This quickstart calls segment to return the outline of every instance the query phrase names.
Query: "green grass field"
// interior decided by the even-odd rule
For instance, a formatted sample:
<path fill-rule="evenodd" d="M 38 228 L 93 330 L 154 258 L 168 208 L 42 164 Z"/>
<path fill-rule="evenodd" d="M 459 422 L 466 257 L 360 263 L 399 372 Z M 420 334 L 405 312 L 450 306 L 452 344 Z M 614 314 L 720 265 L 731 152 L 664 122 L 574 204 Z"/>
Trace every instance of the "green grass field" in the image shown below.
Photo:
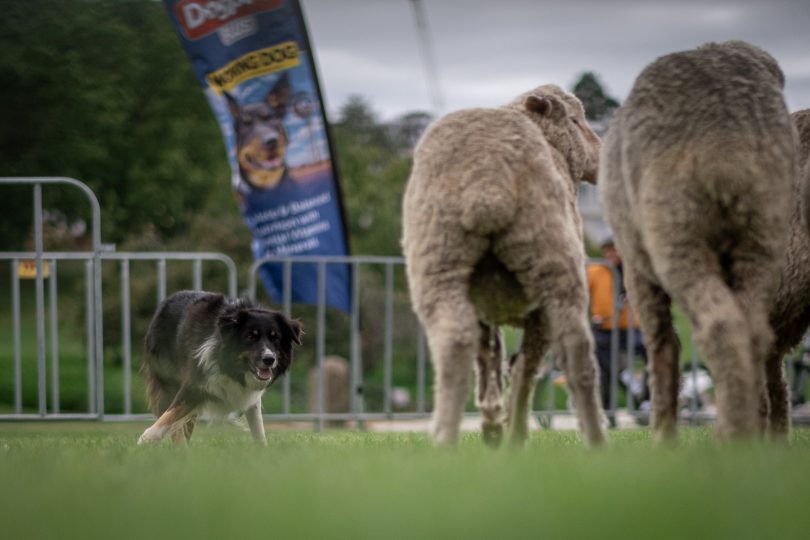
<path fill-rule="evenodd" d="M 229 427 L 199 429 L 189 449 L 135 446 L 141 424 L 0 424 L 0 537 L 9 539 L 42 538 L 380 538 L 648 538 L 663 539 L 724 538 L 807 538 L 810 533 L 810 430 L 795 430 L 790 446 L 763 444 L 718 447 L 707 429 L 682 429 L 678 448 L 653 449 L 647 429 L 613 432 L 610 447 L 597 451 L 585 450 L 573 432 L 537 432 L 523 451 L 492 451 L 481 444 L 477 434 L 466 434 L 457 450 L 435 450 L 423 434 L 313 433 L 270 430 L 268 449 L 250 445 L 248 435 Z"/>

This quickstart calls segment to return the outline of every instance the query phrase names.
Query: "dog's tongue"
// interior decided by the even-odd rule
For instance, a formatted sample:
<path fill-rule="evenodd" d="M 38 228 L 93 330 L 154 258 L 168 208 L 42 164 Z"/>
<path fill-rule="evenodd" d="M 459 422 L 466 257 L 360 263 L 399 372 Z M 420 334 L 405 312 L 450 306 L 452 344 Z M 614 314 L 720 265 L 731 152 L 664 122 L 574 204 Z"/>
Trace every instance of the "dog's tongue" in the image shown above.
<path fill-rule="evenodd" d="M 272 370 L 269 368 L 259 368 L 257 372 L 257 377 L 262 380 L 270 380 L 272 377 Z"/>
<path fill-rule="evenodd" d="M 260 161 L 259 165 L 263 168 L 267 169 L 271 169 L 280 167 L 283 161 L 281 157 L 277 157 L 272 159 L 264 159 Z"/>

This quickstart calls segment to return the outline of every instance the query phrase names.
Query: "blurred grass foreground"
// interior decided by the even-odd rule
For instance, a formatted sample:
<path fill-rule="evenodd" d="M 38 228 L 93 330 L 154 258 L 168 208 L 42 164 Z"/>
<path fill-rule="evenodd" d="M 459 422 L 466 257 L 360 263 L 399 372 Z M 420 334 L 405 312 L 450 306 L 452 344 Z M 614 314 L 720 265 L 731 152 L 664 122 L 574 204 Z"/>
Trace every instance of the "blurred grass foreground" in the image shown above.
<path fill-rule="evenodd" d="M 584 449 L 573 431 L 535 432 L 526 449 L 493 451 L 483 445 L 478 434 L 465 434 L 457 450 L 434 450 L 426 435 L 331 432 L 319 434 L 271 430 L 268 449 L 251 445 L 246 435 L 232 429 L 200 429 L 189 448 L 135 446 L 141 424 L 0 424 L 0 537 L 10 539 L 45 538 L 561 538 L 752 538 L 807 538 L 810 524 L 806 518 L 810 495 L 810 430 L 795 430 L 790 445 L 759 444 L 718 447 L 707 428 L 682 429 L 677 448 L 653 448 L 648 430 L 613 431 L 610 447 L 595 452 Z"/>

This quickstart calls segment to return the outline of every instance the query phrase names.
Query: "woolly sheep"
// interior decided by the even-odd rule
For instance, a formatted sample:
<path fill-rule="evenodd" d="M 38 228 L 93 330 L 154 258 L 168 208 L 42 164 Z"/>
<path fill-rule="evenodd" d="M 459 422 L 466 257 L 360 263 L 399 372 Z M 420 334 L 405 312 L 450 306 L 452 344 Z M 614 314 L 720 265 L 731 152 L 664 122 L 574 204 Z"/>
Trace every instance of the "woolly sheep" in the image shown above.
<path fill-rule="evenodd" d="M 793 136 L 782 93 L 785 79 L 775 60 L 760 48 L 738 41 L 708 44 L 696 49 L 663 56 L 645 68 L 611 123 L 602 151 L 599 184 L 606 213 L 624 260 L 624 273 L 630 299 L 637 308 L 648 351 L 651 374 L 653 435 L 658 441 L 673 439 L 676 433 L 679 351 L 670 310 L 671 299 L 682 306 L 693 326 L 696 343 L 706 357 L 715 381 L 718 412 L 717 433 L 722 439 L 751 436 L 759 431 L 759 396 L 765 392 L 763 364 L 773 336 L 768 320 L 786 250 L 791 188 L 795 172 Z"/>
<path fill-rule="evenodd" d="M 581 220 L 575 207 L 579 180 L 595 181 L 600 140 L 587 125 L 580 100 L 556 86 L 545 85 L 523 94 L 504 107 L 471 109 L 451 113 L 430 126 L 415 149 L 413 168 L 403 200 L 403 246 L 413 307 L 425 329 L 435 371 L 436 395 L 432 431 L 436 444 L 455 444 L 474 360 L 477 356 L 478 404 L 482 412 L 484 434 L 499 442 L 503 423 L 503 399 L 500 383 L 501 344 L 491 328 L 505 324 L 524 327 L 523 352 L 510 370 L 512 379 L 507 413 L 509 438 L 518 445 L 526 439 L 535 375 L 550 343 L 567 374 L 581 429 L 588 444 L 600 444 L 604 439 L 603 416 L 596 393 L 596 367 L 588 321 Z"/>
<path fill-rule="evenodd" d="M 765 365 L 766 372 L 767 398 L 761 405 L 762 425 L 774 438 L 785 439 L 789 430 L 789 396 L 783 372 L 783 357 L 790 349 L 798 344 L 810 324 L 810 237 L 808 233 L 806 213 L 808 209 L 807 197 L 810 187 L 810 108 L 792 114 L 791 118 L 798 134 L 798 148 L 797 163 L 803 174 L 796 176 L 792 193 L 794 202 L 790 219 L 790 227 L 786 260 L 782 271 L 775 301 L 770 311 L 770 321 L 775 334 L 774 343 L 769 352 Z M 802 202 L 801 192 L 804 192 L 805 202 Z"/>
<path fill-rule="evenodd" d="M 803 211 L 805 219 L 805 224 L 810 232 L 810 109 L 807 109 L 793 113 L 792 118 L 798 134 L 798 154 L 797 158 L 799 166 L 801 170 L 803 198 Z"/>

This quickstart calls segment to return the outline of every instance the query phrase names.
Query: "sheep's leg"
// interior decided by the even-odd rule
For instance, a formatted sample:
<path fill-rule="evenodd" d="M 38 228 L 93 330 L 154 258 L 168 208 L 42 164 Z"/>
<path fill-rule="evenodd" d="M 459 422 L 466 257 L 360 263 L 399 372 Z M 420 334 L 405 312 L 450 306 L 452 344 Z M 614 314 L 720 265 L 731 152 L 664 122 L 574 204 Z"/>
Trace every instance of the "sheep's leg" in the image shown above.
<path fill-rule="evenodd" d="M 482 435 L 485 442 L 492 446 L 498 446 L 501 441 L 503 431 L 504 415 L 501 368 L 504 358 L 504 348 L 499 328 L 480 323 L 481 335 L 476 365 L 477 383 L 476 404 L 482 415 Z"/>
<path fill-rule="evenodd" d="M 785 439 L 789 431 L 789 408 L 786 382 L 782 370 L 782 356 L 779 345 L 774 346 L 774 337 L 768 316 L 776 294 L 777 277 L 781 271 L 780 263 L 783 259 L 778 245 L 765 244 L 755 237 L 747 239 L 738 246 L 733 255 L 734 263 L 731 269 L 733 276 L 732 280 L 739 305 L 742 309 L 750 338 L 750 347 L 755 373 L 755 390 L 759 400 L 758 428 L 761 434 L 767 432 L 776 439 Z"/>
<path fill-rule="evenodd" d="M 453 445 L 457 442 L 463 410 L 469 391 L 469 379 L 479 347 L 480 330 L 476 313 L 468 295 L 470 276 L 476 264 L 488 247 L 489 240 L 466 233 L 434 207 L 437 214 L 429 213 L 404 224 L 409 241 L 404 242 L 408 280 L 412 304 L 425 331 L 434 369 L 434 407 L 431 432 L 436 445 Z"/>
<path fill-rule="evenodd" d="M 595 445 L 604 442 L 604 416 L 597 393 L 596 363 L 592 338 L 587 316 L 587 295 L 581 239 L 572 227 L 555 229 L 554 239 L 544 236 L 542 241 L 526 242 L 526 231 L 536 230 L 535 215 L 525 215 L 513 228 L 513 234 L 501 237 L 493 246 L 494 253 L 515 276 L 523 288 L 527 298 L 536 299 L 542 313 L 531 313 L 525 323 L 525 339 L 535 339 L 534 346 L 526 343 L 522 354 L 512 369 L 514 381 L 510 390 L 509 422 L 512 440 L 517 442 L 525 437 L 526 421 L 535 375 L 543 355 L 545 335 L 556 348 L 555 353 L 566 371 L 580 426 L 587 444 Z M 549 329 L 548 334 L 542 329 L 546 324 Z"/>
<path fill-rule="evenodd" d="M 432 430 L 433 440 L 438 445 L 454 445 L 457 441 L 464 405 L 468 395 L 470 372 L 479 347 L 480 330 L 474 308 L 467 298 L 466 290 L 460 285 L 453 289 L 449 283 L 445 282 L 442 287 L 435 287 L 430 290 L 441 292 L 442 296 L 435 301 L 423 320 L 435 373 L 435 401 Z"/>
<path fill-rule="evenodd" d="M 648 355 L 648 364 L 647 369 L 650 376 L 651 402 L 651 426 L 655 442 L 660 443 L 674 440 L 677 433 L 677 426 L 679 383 L 679 359 L 680 351 L 678 339 L 674 329 L 671 311 L 671 299 L 661 287 L 645 278 L 629 264 L 625 264 L 624 275 L 631 304 L 637 310 L 640 324 Z"/>
<path fill-rule="evenodd" d="M 524 443 L 528 434 L 528 417 L 532 403 L 532 399 L 536 384 L 536 377 L 540 364 L 548 349 L 548 329 L 547 324 L 541 311 L 537 310 L 529 314 L 524 324 L 524 334 L 520 352 L 513 366 L 510 367 L 510 384 L 508 414 L 508 428 L 510 442 L 515 445 L 520 445 Z"/>
<path fill-rule="evenodd" d="M 717 433 L 722 438 L 734 438 L 752 436 L 758 431 L 759 423 L 758 407 L 759 403 L 758 380 L 762 366 L 755 364 L 747 322 L 736 297 L 719 276 L 708 274 L 694 275 L 691 284 L 683 288 L 675 298 L 683 306 L 692 322 L 696 343 L 709 362 L 715 384 L 718 412 Z"/>
<path fill-rule="evenodd" d="M 777 352 L 768 356 L 765 365 L 767 396 L 767 427 L 769 436 L 776 440 L 787 440 L 790 428 L 790 398 L 784 373 L 782 355 Z"/>
<path fill-rule="evenodd" d="M 721 257 L 713 240 L 718 232 L 711 225 L 723 217 L 712 214 L 717 209 L 700 198 L 688 199 L 679 198 L 674 186 L 682 185 L 674 180 L 665 185 L 657 184 L 658 190 L 639 194 L 644 201 L 640 219 L 647 224 L 645 244 L 660 282 L 672 297 L 684 310 L 691 321 L 696 343 L 708 361 L 715 384 L 718 411 L 717 432 L 721 439 L 750 437 L 759 431 L 759 393 L 763 365 L 756 362 L 762 344 L 768 341 L 766 333 L 751 336 L 751 328 L 761 324 L 747 320 L 750 314 L 755 319 L 766 316 L 767 311 L 754 315 L 747 312 L 750 305 L 743 305 L 742 300 L 756 298 L 755 290 L 740 293 L 747 281 L 758 282 L 764 275 L 753 267 L 740 264 L 745 257 L 762 263 L 761 259 L 740 243 L 740 251 Z M 753 215 L 748 219 L 750 235 L 759 234 L 766 236 L 765 229 L 757 224 L 757 217 Z M 661 208 L 671 208 L 673 200 L 678 200 L 678 211 L 662 212 Z M 692 218 L 703 213 L 703 219 Z"/>
<path fill-rule="evenodd" d="M 585 441 L 590 447 L 605 443 L 605 427 L 606 421 L 601 405 L 598 389 L 597 363 L 594 353 L 593 340 L 588 323 L 585 310 L 580 306 L 561 302 L 561 298 L 551 301 L 548 312 L 552 341 L 556 356 L 566 373 L 568 389 L 571 394 L 580 429 L 584 436 Z"/>

